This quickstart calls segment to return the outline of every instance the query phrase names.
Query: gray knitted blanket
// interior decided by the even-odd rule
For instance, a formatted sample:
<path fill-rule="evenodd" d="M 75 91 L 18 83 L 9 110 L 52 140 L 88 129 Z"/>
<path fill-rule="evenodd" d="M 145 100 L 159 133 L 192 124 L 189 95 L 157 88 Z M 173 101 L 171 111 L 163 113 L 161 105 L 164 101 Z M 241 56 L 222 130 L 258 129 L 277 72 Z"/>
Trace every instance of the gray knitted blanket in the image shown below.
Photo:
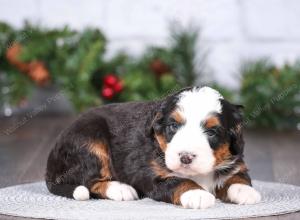
<path fill-rule="evenodd" d="M 107 200 L 99 200 L 77 201 L 52 195 L 47 190 L 44 182 L 20 185 L 6 188 L 0 189 L 0 214 L 37 218 L 54 219 L 76 219 L 80 220 L 87 219 L 104 219 L 106 220 L 125 219 L 131 220 L 140 219 L 148 220 L 157 219 L 226 219 L 241 218 L 263 216 L 276 215 L 298 211 L 300 210 L 300 187 L 290 185 L 257 181 L 253 181 L 254 186 L 262 195 L 262 200 L 259 204 L 251 205 L 245 205 L 225 204 L 218 201 L 214 207 L 204 210 L 198 210 L 184 209 L 174 205 L 161 202 L 157 202 L 150 199 L 145 199 L 134 201 L 119 202 Z"/>

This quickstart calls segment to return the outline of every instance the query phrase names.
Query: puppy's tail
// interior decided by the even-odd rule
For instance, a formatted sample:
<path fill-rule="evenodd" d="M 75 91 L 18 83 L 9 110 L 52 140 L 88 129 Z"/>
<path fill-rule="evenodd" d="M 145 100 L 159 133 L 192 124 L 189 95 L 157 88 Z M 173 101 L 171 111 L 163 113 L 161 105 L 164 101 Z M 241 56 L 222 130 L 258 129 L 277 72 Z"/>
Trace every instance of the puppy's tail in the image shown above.
<path fill-rule="evenodd" d="M 49 182 L 47 182 L 47 187 L 50 192 L 56 195 L 63 196 L 63 197 L 72 198 L 76 200 L 82 201 L 87 200 L 90 198 L 90 193 L 87 187 L 82 185 L 77 186 L 79 185 L 61 184 L 52 184 Z"/>

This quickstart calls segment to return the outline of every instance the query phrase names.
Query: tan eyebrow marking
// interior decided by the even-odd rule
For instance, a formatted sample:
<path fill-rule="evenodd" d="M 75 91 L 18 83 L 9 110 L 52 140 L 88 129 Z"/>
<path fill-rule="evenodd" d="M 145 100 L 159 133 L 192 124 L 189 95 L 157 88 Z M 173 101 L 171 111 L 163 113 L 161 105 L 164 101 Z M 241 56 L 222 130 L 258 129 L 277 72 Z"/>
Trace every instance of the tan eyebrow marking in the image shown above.
<path fill-rule="evenodd" d="M 181 113 L 177 110 L 176 110 L 171 113 L 171 117 L 178 123 L 180 124 L 184 124 L 185 123 L 185 119 L 182 117 Z"/>
<path fill-rule="evenodd" d="M 204 124 L 206 128 L 211 128 L 222 124 L 220 122 L 218 118 L 219 117 L 213 116 L 209 118 L 208 118 L 205 123 L 206 124 Z"/>

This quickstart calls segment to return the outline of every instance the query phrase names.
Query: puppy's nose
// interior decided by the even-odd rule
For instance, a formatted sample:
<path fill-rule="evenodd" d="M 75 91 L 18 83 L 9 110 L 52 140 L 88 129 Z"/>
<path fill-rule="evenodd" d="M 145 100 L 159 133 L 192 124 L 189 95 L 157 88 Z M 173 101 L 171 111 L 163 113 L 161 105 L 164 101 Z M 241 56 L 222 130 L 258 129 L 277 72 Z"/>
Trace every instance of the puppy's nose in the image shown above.
<path fill-rule="evenodd" d="M 179 153 L 181 163 L 184 164 L 188 164 L 192 163 L 192 162 L 196 155 L 193 154 L 188 152 L 181 152 L 183 153 Z"/>

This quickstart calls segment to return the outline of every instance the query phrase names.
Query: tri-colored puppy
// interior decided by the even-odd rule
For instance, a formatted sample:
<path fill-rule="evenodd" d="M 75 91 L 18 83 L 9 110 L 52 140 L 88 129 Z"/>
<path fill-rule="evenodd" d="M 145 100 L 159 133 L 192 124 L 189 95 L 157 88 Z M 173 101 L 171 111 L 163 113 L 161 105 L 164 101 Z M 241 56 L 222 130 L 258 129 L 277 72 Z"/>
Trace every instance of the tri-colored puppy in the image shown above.
<path fill-rule="evenodd" d="M 208 87 L 184 89 L 159 101 L 137 102 L 105 105 L 91 110 L 85 113 L 60 135 L 55 147 L 50 154 L 47 166 L 46 180 L 49 191 L 54 194 L 80 200 L 85 200 L 91 198 L 109 199 L 119 201 L 124 201 L 147 197 L 157 200 L 180 205 L 186 208 L 207 208 L 214 205 L 216 197 L 223 201 L 241 204 L 252 204 L 260 201 L 261 196 L 251 185 L 251 180 L 247 173 L 247 168 L 243 160 L 243 154 L 242 119 L 240 111 L 240 106 L 231 104 L 227 101 L 216 91 Z"/>

